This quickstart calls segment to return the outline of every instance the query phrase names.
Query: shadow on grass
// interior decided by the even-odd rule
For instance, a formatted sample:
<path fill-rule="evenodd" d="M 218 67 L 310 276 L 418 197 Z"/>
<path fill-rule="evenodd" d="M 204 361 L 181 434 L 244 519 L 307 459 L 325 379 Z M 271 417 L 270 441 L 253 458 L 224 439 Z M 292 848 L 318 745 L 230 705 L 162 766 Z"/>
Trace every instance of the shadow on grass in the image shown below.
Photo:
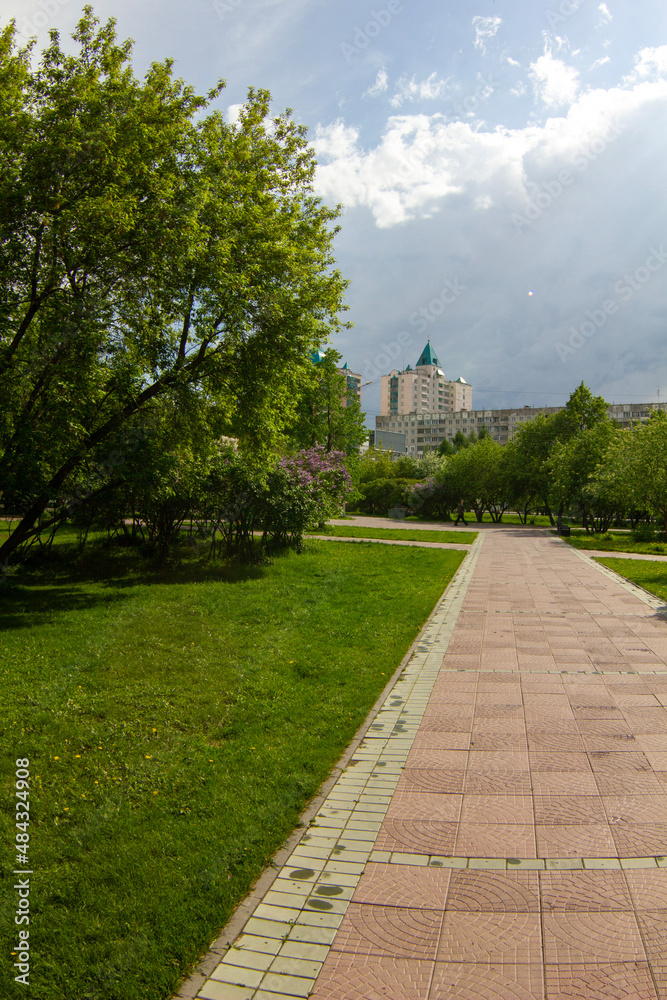
<path fill-rule="evenodd" d="M 159 566 L 135 549 L 113 548 L 100 544 L 92 545 L 80 556 L 72 545 L 61 544 L 49 552 L 33 554 L 14 574 L 0 577 L 0 629 L 23 628 L 47 622 L 60 613 L 83 610 L 120 602 L 130 598 L 133 589 L 140 586 L 181 586 L 194 583 L 217 582 L 233 584 L 264 577 L 269 561 L 246 563 L 230 559 L 211 562 L 189 551 L 179 551 L 171 564 Z M 284 553 L 277 553 L 270 561 L 280 558 Z"/>

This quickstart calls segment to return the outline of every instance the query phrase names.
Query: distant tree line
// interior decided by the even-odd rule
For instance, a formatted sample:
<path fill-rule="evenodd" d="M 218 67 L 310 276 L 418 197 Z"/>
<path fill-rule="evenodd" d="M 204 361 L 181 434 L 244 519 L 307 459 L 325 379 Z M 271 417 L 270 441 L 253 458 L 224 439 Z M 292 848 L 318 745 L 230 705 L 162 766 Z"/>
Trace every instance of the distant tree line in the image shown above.
<path fill-rule="evenodd" d="M 437 453 L 426 453 L 421 460 L 405 456 L 392 463 L 387 456 L 370 452 L 357 476 L 360 509 L 378 514 L 401 504 L 426 517 L 448 519 L 461 499 L 480 523 L 485 513 L 499 523 L 508 510 L 516 511 L 524 524 L 537 512 L 545 512 L 554 526 L 565 514 L 578 518 L 589 532 L 605 532 L 617 518 L 628 519 L 632 525 L 647 518 L 658 518 L 667 532 L 667 414 L 657 410 L 646 423 L 623 429 L 607 416 L 607 404 L 602 397 L 595 397 L 583 383 L 571 395 L 565 408 L 556 414 L 542 415 L 522 426 L 513 439 L 505 445 L 496 444 L 487 432 L 475 440 L 460 434 Z"/>

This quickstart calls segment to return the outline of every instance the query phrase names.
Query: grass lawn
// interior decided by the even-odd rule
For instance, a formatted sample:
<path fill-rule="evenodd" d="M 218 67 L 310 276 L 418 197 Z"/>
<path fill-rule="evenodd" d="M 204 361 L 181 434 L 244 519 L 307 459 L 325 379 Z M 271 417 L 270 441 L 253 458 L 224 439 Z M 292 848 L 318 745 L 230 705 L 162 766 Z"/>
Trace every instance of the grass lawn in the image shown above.
<path fill-rule="evenodd" d="M 667 567 L 663 562 L 606 558 L 596 560 L 625 578 L 649 591 L 667 602 Z"/>
<path fill-rule="evenodd" d="M 309 542 L 301 555 L 290 552 L 265 565 L 241 569 L 187 562 L 171 572 L 147 572 L 134 550 L 91 548 L 75 570 L 64 539 L 46 567 L 23 570 L 0 585 L 1 673 L 4 696 L 0 708 L 3 861 L 6 889 L 0 906 L 3 954 L 8 957 L 17 942 L 14 917 L 19 895 L 10 888 L 13 868 L 15 759 L 30 759 L 31 987 L 15 984 L 15 971 L 5 959 L 0 972 L 0 997 L 39 1000 L 165 1000 L 206 948 L 296 823 L 302 810 L 330 771 L 422 626 L 466 553 L 456 551 Z"/>
<path fill-rule="evenodd" d="M 614 533 L 608 533 L 601 535 L 590 535 L 583 532 L 564 539 L 567 543 L 580 550 L 592 550 L 616 552 L 626 552 L 642 554 L 667 554 L 667 542 L 633 542 L 630 534 Z"/>
<path fill-rule="evenodd" d="M 477 537 L 477 532 L 452 531 L 421 529 L 406 530 L 400 529 L 367 528 L 355 526 L 328 525 L 324 531 L 314 530 L 314 534 L 325 534 L 340 537 L 345 537 L 415 541 L 423 541 L 447 543 L 472 544 Z"/>
<path fill-rule="evenodd" d="M 547 515 L 529 515 L 528 522 L 528 526 L 550 526 L 551 523 Z M 509 524 L 518 525 L 522 523 L 517 513 L 506 512 L 503 516 L 500 524 Z M 466 520 L 473 524 L 478 523 L 474 512 L 470 511 L 466 511 Z M 434 519 L 423 518 L 412 516 L 408 516 L 404 520 L 418 522 L 424 520 L 431 521 Z M 489 513 L 485 512 L 482 519 L 482 523 L 494 523 Z"/>

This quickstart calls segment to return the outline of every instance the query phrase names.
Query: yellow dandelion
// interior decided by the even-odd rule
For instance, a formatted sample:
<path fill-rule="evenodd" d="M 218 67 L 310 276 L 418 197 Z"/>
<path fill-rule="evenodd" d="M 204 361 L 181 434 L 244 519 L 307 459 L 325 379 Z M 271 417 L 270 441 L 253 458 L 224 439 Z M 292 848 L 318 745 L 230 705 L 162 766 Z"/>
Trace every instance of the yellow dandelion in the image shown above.
<path fill-rule="evenodd" d="M 58 760 L 61 758 L 58 756 L 54 756 L 53 760 Z"/>
<path fill-rule="evenodd" d="M 151 759 L 151 755 L 145 755 L 145 759 Z"/>
<path fill-rule="evenodd" d="M 76 758 L 80 758 L 81 756 L 80 754 L 76 754 L 75 756 Z"/>
<path fill-rule="evenodd" d="M 158 792 L 156 789 L 154 792 L 153 790 L 153 795 L 157 795 L 158 793 Z"/>

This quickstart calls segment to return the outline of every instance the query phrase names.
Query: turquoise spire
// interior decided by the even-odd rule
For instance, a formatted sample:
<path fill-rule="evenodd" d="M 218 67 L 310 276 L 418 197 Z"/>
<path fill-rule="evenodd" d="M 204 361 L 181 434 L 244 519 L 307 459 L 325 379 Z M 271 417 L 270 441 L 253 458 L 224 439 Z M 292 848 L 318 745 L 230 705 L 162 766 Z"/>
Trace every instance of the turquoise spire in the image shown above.
<path fill-rule="evenodd" d="M 430 343 L 430 338 L 417 363 L 417 367 L 429 365 L 438 365 L 439 363 L 437 358 L 434 353 Z"/>

